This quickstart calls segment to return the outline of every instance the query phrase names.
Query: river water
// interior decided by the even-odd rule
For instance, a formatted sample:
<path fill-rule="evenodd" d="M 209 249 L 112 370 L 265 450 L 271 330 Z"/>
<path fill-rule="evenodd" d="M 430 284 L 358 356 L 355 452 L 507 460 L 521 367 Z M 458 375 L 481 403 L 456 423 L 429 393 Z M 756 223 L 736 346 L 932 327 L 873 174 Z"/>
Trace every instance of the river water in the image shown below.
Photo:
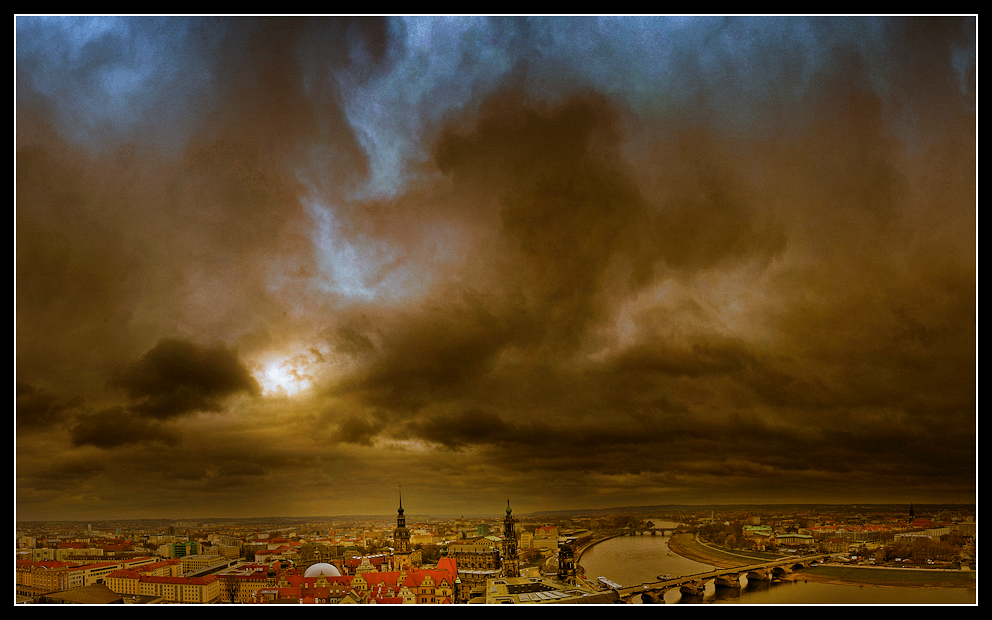
<path fill-rule="evenodd" d="M 707 583 L 704 597 L 683 597 L 678 589 L 669 590 L 664 597 L 667 604 L 701 603 L 706 604 L 858 604 L 973 604 L 977 602 L 976 591 L 962 588 L 918 588 L 850 586 L 797 581 L 748 583 L 746 576 L 741 576 L 742 589 L 716 589 L 713 581 Z M 623 586 L 628 586 L 657 581 L 658 575 L 684 576 L 714 570 L 712 566 L 684 558 L 668 550 L 668 536 L 629 536 L 614 538 L 597 544 L 582 553 L 579 564 L 584 568 L 587 579 L 593 582 L 601 575 Z M 660 527 L 674 527 L 678 524 L 652 519 Z"/>

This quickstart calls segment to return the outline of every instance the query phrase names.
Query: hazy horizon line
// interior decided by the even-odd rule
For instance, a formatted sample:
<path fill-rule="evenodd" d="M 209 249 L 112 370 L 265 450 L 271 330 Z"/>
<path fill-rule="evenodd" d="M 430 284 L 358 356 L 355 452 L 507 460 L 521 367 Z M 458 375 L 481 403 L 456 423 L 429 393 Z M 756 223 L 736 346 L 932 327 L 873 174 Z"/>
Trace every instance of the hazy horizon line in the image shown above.
<path fill-rule="evenodd" d="M 520 517 L 575 514 L 586 513 L 609 513 L 622 514 L 626 511 L 636 511 L 674 509 L 719 509 L 794 507 L 841 507 L 848 508 L 899 507 L 912 505 L 916 510 L 935 507 L 946 508 L 974 508 L 976 503 L 951 502 L 937 503 L 896 502 L 892 503 L 837 503 L 815 503 L 697 504 L 672 504 L 625 506 L 605 508 L 595 508 L 552 510 L 542 510 L 516 514 Z M 16 519 L 16 523 L 31 523 L 129 521 L 252 521 L 279 520 L 323 520 L 372 519 L 393 517 L 393 513 L 372 514 L 318 515 L 283 516 L 245 517 L 226 516 L 222 517 L 125 517 L 90 519 L 83 518 L 65 519 Z M 404 510 L 407 518 L 415 516 L 437 518 L 469 518 L 491 517 L 490 513 L 457 514 L 453 513 L 421 513 Z"/>

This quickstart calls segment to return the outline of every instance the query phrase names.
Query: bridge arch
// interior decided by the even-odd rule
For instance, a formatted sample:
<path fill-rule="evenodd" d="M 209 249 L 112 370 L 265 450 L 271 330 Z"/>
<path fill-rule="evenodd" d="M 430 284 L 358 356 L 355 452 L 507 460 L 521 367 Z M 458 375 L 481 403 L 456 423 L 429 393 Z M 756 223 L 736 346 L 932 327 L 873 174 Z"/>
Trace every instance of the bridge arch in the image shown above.
<path fill-rule="evenodd" d="M 795 569 L 808 566 L 813 562 L 829 557 L 829 553 L 800 558 L 786 558 L 753 564 L 715 570 L 692 575 L 687 575 L 634 586 L 614 588 L 620 599 L 629 602 L 634 596 L 647 594 L 657 597 L 659 592 L 663 598 L 665 592 L 673 588 L 682 588 L 692 583 L 701 584 L 715 579 L 724 588 L 740 588 L 739 577 L 745 573 L 749 579 L 769 580 L 789 574 Z"/>

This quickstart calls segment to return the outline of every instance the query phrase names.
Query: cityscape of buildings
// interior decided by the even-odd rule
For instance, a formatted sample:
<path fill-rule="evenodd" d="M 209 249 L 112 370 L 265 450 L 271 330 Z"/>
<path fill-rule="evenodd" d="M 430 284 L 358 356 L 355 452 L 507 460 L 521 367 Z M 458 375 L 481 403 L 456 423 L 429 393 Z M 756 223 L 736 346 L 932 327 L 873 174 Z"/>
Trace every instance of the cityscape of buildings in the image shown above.
<path fill-rule="evenodd" d="M 92 524 L 41 522 L 17 524 L 16 599 L 20 603 L 337 604 L 618 603 L 617 586 L 585 576 L 577 557 L 588 546 L 614 536 L 652 533 L 656 525 L 638 514 L 533 515 L 523 519 L 514 516 L 509 501 L 501 518 L 419 518 L 408 525 L 401 499 L 394 521 L 381 518 L 312 520 L 294 519 L 207 521 L 128 521 Z M 931 554 L 924 559 L 896 558 L 896 562 L 934 563 L 966 569 L 974 568 L 976 527 L 973 509 L 958 506 L 938 508 L 919 515 L 886 507 L 836 507 L 799 508 L 795 507 L 672 508 L 651 514 L 679 524 L 677 528 L 727 547 L 790 553 L 832 552 L 841 561 L 880 564 L 893 560 L 885 555 L 916 541 L 933 541 Z"/>

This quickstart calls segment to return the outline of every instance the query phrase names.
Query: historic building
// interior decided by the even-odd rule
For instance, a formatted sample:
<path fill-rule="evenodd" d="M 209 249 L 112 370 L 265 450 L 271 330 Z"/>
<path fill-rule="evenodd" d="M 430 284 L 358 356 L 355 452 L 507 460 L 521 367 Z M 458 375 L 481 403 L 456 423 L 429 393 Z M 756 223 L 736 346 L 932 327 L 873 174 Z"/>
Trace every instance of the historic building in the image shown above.
<path fill-rule="evenodd" d="M 405 523 L 404 510 L 402 506 L 402 497 L 400 492 L 399 505 L 397 519 L 397 525 L 393 532 L 394 543 L 393 566 L 393 570 L 402 570 L 412 568 L 412 561 L 410 541 L 411 534 Z"/>
<path fill-rule="evenodd" d="M 456 566 L 458 583 L 457 598 L 459 602 L 468 602 L 474 589 L 484 589 L 488 579 L 496 578 L 502 576 L 502 557 L 499 547 L 499 539 L 491 536 L 484 536 L 449 544 L 443 551 L 444 559 L 453 560 Z"/>
<path fill-rule="evenodd" d="M 15 561 L 15 574 L 16 594 L 23 596 L 36 596 L 47 593 L 94 585 L 105 579 L 109 574 L 122 569 L 133 569 L 146 565 L 156 564 L 156 559 L 148 557 L 88 563 L 47 561 L 37 562 L 21 560 Z"/>
<path fill-rule="evenodd" d="M 251 601 L 255 593 L 261 588 L 272 587 L 275 583 L 275 574 L 270 575 L 269 567 L 261 564 L 244 564 L 218 572 L 217 575 L 220 581 L 220 603 L 246 603 Z"/>
<path fill-rule="evenodd" d="M 305 570 L 311 566 L 317 564 L 323 564 L 330 563 L 333 559 L 340 564 L 344 559 L 342 547 L 331 545 L 318 543 L 306 542 L 299 546 L 296 557 L 293 559 L 295 567 Z"/>
<path fill-rule="evenodd" d="M 351 575 L 333 575 L 337 571 L 333 566 L 325 565 L 326 569 L 320 570 L 321 565 L 313 565 L 304 575 L 297 569 L 284 570 L 272 584 L 257 589 L 248 602 L 263 603 L 378 603 L 439 604 L 455 602 L 457 573 L 454 561 L 442 558 L 435 569 L 422 569 L 414 567 L 405 570 L 379 572 L 372 571 Z"/>
<path fill-rule="evenodd" d="M 561 541 L 558 554 L 558 579 L 562 584 L 575 585 L 576 581 L 576 572 L 574 556 L 574 549 L 575 539 L 571 538 Z"/>
<path fill-rule="evenodd" d="M 502 577 L 520 577 L 517 537 L 514 526 L 516 522 L 512 515 L 512 511 L 508 500 L 505 512 L 503 534 L 503 548 L 502 571 Z"/>
<path fill-rule="evenodd" d="M 138 595 L 152 597 L 160 597 L 167 602 L 176 603 L 209 604 L 221 602 L 221 581 L 215 574 L 199 577 L 175 577 L 157 576 L 133 570 L 124 569 L 113 572 L 106 577 L 105 585 L 118 594 Z"/>

